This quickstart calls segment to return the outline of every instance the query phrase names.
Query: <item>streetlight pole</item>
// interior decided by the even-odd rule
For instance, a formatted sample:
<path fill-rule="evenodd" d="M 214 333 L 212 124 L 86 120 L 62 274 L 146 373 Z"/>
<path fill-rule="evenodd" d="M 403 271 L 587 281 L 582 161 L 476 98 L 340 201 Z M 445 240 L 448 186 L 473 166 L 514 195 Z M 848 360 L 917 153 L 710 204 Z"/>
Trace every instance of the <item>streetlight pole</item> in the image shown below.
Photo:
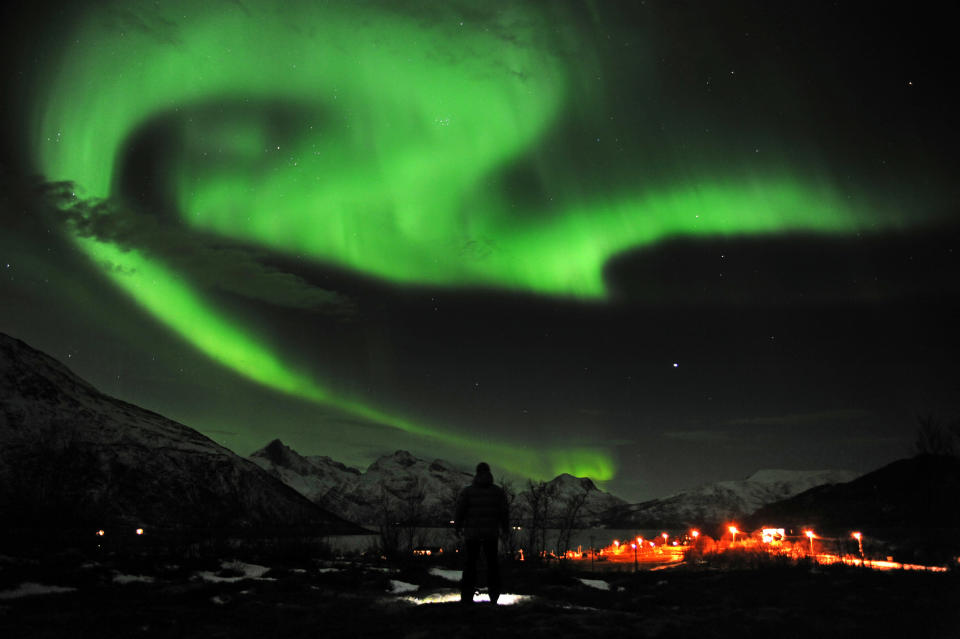
<path fill-rule="evenodd" d="M 864 557 L 862 541 L 862 534 L 863 533 L 859 532 L 852 533 L 852 537 L 856 539 L 858 543 L 858 547 L 860 556 L 862 562 L 864 561 Z"/>
<path fill-rule="evenodd" d="M 810 530 L 806 530 L 805 535 L 809 538 L 810 542 L 810 554 L 814 556 L 814 541 L 815 535 L 814 531 Z"/>

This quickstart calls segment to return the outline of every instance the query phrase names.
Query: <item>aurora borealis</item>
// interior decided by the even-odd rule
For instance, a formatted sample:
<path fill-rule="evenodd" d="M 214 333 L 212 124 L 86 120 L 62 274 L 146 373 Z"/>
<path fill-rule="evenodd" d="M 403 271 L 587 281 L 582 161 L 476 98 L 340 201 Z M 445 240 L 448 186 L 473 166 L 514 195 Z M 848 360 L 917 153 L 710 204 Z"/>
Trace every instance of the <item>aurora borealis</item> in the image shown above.
<path fill-rule="evenodd" d="M 11 184 L 34 173 L 57 186 L 31 202 L 42 215 L 25 222 L 15 197 L 4 216 L 10 233 L 3 260 L 33 273 L 4 283 L 12 299 L 28 299 L 0 327 L 16 335 L 32 331 L 102 385 L 125 376 L 140 380 L 135 388 L 103 388 L 171 415 L 245 453 L 279 435 L 304 452 L 358 462 L 398 446 L 422 456 L 489 457 L 509 471 L 544 477 L 565 471 L 616 483 L 628 494 L 654 496 L 698 466 L 701 480 L 749 462 L 735 441 L 756 442 L 743 426 L 785 423 L 829 431 L 848 427 L 853 466 L 871 465 L 897 442 L 895 415 L 956 408 L 956 391 L 943 384 L 944 303 L 952 309 L 956 187 L 947 164 L 946 112 L 932 89 L 934 52 L 889 40 L 883 15 L 857 36 L 839 39 L 854 17 L 815 3 L 803 11 L 744 2 L 726 9 L 653 3 L 370 3 L 85 3 L 26 21 L 37 33 L 10 43 L 8 130 Z M 843 452 L 824 456 L 789 432 L 770 438 L 766 451 L 792 446 L 798 457 L 760 453 L 756 465 L 843 465 Z M 935 326 L 924 335 L 888 335 L 910 313 L 918 298 Z M 669 463 L 680 444 L 701 446 L 715 461 Z M 47 307 L 77 318 L 72 330 L 53 329 Z M 877 358 L 894 372 L 871 388 Z M 37 293 L 35 283 L 54 277 L 59 294 Z M 924 267 L 896 266 L 907 252 L 926 260 Z M 119 358 L 136 362 L 120 375 L 107 372 Z M 91 356 L 90 341 L 112 345 Z"/>

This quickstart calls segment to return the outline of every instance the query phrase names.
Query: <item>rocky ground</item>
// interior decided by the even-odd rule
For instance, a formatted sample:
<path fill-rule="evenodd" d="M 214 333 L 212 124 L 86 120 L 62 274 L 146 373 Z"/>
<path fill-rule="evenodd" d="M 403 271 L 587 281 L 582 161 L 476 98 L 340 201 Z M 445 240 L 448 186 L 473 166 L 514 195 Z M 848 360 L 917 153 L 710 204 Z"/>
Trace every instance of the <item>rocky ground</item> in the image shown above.
<path fill-rule="evenodd" d="M 506 566 L 507 592 L 520 595 L 512 605 L 475 604 L 465 607 L 455 602 L 456 568 L 427 561 L 400 566 L 374 562 L 259 558 L 179 561 L 138 558 L 95 558 L 67 555 L 28 560 L 0 556 L 0 637 L 204 637 L 450 637 L 623 637 L 776 637 L 780 639 L 822 637 L 960 637 L 960 577 L 957 570 L 940 574 L 872 571 L 781 563 L 703 565 L 648 572 L 593 573 L 555 567 Z"/>

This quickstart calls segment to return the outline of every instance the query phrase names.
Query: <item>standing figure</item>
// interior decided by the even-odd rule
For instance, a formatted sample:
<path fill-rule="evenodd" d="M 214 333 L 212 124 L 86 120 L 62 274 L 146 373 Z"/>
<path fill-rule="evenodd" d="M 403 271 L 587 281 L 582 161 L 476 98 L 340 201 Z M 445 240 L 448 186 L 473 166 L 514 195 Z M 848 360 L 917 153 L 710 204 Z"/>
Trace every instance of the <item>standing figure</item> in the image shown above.
<path fill-rule="evenodd" d="M 503 489 L 493 483 L 493 476 L 487 463 L 479 462 L 473 482 L 460 492 L 457 502 L 455 516 L 455 525 L 457 532 L 465 536 L 465 564 L 461 584 L 461 603 L 472 603 L 476 581 L 477 565 L 481 550 L 486 557 L 489 596 L 491 603 L 496 604 L 501 591 L 501 585 L 498 558 L 498 539 L 500 531 L 507 533 L 509 519 L 507 499 Z"/>

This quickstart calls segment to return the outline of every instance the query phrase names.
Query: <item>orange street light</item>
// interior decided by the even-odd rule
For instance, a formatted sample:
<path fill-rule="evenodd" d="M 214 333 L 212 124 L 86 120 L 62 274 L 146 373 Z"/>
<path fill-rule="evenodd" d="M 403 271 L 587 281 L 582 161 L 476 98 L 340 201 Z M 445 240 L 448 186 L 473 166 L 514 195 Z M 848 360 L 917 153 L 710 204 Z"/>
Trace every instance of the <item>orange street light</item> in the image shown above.
<path fill-rule="evenodd" d="M 814 541 L 815 535 L 814 531 L 810 530 L 805 530 L 804 533 L 810 540 L 810 550 L 811 554 L 814 554 Z"/>
<path fill-rule="evenodd" d="M 862 532 L 853 532 L 852 537 L 857 540 L 858 543 L 859 553 L 863 559 Z"/>
<path fill-rule="evenodd" d="M 732 525 L 728 527 L 728 529 L 732 536 L 732 543 L 735 543 L 735 538 L 739 531 L 737 527 Z"/>
<path fill-rule="evenodd" d="M 105 535 L 105 531 L 101 529 L 94 533 L 98 536 L 102 536 L 101 537 Z"/>
<path fill-rule="evenodd" d="M 135 532 L 139 537 L 139 535 L 143 535 L 144 531 L 142 528 L 137 528 Z"/>

